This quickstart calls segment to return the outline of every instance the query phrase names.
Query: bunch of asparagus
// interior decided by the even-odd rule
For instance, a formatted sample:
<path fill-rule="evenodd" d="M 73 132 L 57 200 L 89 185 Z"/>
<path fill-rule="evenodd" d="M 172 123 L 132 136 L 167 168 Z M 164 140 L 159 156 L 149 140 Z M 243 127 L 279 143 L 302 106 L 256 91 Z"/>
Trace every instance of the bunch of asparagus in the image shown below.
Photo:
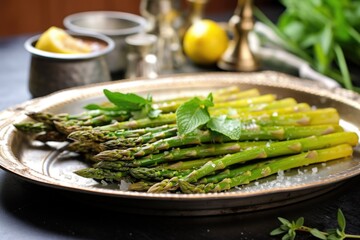
<path fill-rule="evenodd" d="M 154 101 L 150 98 L 146 99 L 134 94 L 115 93 L 103 90 L 109 101 L 100 105 L 93 104 L 86 107 L 86 111 L 77 115 L 40 113 L 29 113 L 32 122 L 14 124 L 16 128 L 40 141 L 68 141 L 67 150 L 78 153 L 80 157 L 88 162 L 90 167 L 76 171 L 79 176 L 109 182 L 129 181 L 129 191 L 145 191 L 153 193 L 173 192 L 192 193 L 202 193 L 226 191 L 282 171 L 322 162 L 350 157 L 353 153 L 353 147 L 358 144 L 358 135 L 353 132 L 346 132 L 339 124 L 339 114 L 335 108 L 314 109 L 306 103 L 299 103 L 293 98 L 278 99 L 274 94 L 261 94 L 257 89 L 241 90 L 236 86 L 217 90 L 207 96 L 183 97 Z"/>

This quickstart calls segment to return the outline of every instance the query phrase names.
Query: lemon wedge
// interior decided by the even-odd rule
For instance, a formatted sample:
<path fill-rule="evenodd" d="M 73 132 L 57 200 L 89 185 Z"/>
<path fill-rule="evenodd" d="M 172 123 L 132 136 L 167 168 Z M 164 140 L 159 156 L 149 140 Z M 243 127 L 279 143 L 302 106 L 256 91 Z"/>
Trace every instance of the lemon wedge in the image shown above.
<path fill-rule="evenodd" d="M 201 65 L 210 65 L 216 63 L 220 58 L 227 48 L 229 39 L 225 30 L 216 22 L 212 20 L 207 19 L 203 19 L 195 22 L 186 32 L 184 36 L 183 43 L 183 49 L 186 55 L 194 62 Z"/>
<path fill-rule="evenodd" d="M 51 27 L 41 35 L 35 46 L 38 49 L 45 51 L 56 53 L 71 54 L 88 53 L 92 51 L 91 46 L 80 39 L 75 38 L 68 34 L 67 32 L 60 28 L 52 26 L 54 27 Z"/>

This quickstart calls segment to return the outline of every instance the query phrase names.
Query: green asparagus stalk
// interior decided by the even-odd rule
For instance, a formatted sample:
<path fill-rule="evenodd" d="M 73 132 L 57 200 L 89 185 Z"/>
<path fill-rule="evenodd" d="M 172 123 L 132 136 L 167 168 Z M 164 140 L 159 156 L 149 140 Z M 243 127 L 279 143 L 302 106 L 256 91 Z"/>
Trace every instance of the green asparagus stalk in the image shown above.
<path fill-rule="evenodd" d="M 69 114 L 53 114 L 46 112 L 28 112 L 27 115 L 28 116 L 32 119 L 36 121 L 36 122 L 40 122 L 50 126 L 53 126 L 53 122 L 56 121 L 60 121 L 69 120 Z"/>
<path fill-rule="evenodd" d="M 252 89 L 250 89 L 246 90 L 231 94 L 221 95 L 213 95 L 214 99 L 214 103 L 227 102 L 229 102 L 241 99 L 251 98 L 260 96 L 260 93 L 258 89 L 254 88 Z"/>
<path fill-rule="evenodd" d="M 149 168 L 139 167 L 137 168 L 133 168 L 129 170 L 129 173 L 135 178 L 140 180 L 153 181 L 160 181 L 167 178 L 171 178 L 177 176 L 184 176 L 188 174 L 192 171 L 191 169 L 181 170 L 173 170 L 161 168 Z"/>
<path fill-rule="evenodd" d="M 296 100 L 293 98 L 283 98 L 285 99 L 281 99 L 270 102 L 254 104 L 251 104 L 251 105 L 239 108 L 230 108 L 230 109 L 234 109 L 243 112 L 250 112 L 267 110 L 276 109 L 280 109 L 282 108 L 294 106 L 298 104 Z M 212 110 L 216 111 L 218 110 L 229 109 L 228 107 L 223 108 L 217 107 L 216 107 L 209 109 Z"/>
<path fill-rule="evenodd" d="M 120 110 L 106 110 L 99 109 L 95 110 L 90 110 L 83 112 L 79 114 L 73 115 L 65 113 L 56 114 L 52 114 L 47 112 L 30 112 L 27 114 L 28 116 L 36 121 L 45 123 L 50 124 L 55 121 L 79 120 L 85 121 L 94 118 L 103 116 L 111 118 L 114 120 L 121 121 L 125 121 L 123 120 L 129 119 L 130 115 L 126 111 Z"/>
<path fill-rule="evenodd" d="M 154 182 L 142 181 L 138 181 L 140 182 L 131 183 L 128 188 L 129 192 L 130 191 L 145 192 L 148 191 L 149 188 L 153 185 L 154 185 Z"/>
<path fill-rule="evenodd" d="M 235 153 L 243 150 L 249 148 L 256 146 L 261 146 L 266 144 L 266 142 L 256 141 L 258 142 L 235 142 L 216 144 L 206 144 L 198 146 L 185 148 L 177 148 L 157 154 L 151 154 L 145 157 L 134 160 L 132 161 L 140 166 L 155 166 L 162 163 L 190 159 L 202 158 L 227 154 L 231 153 Z"/>
<path fill-rule="evenodd" d="M 90 130 L 94 128 L 91 126 L 84 126 L 82 123 L 82 121 L 76 120 L 69 120 L 67 121 L 54 121 L 54 124 L 57 130 L 58 131 L 63 134 L 68 135 L 73 132 L 82 130 L 80 131 Z"/>
<path fill-rule="evenodd" d="M 86 178 L 90 178 L 100 180 L 112 180 L 119 181 L 123 179 L 128 175 L 128 172 L 126 171 L 117 171 L 119 172 L 111 171 L 106 169 L 92 168 L 84 168 L 86 169 L 82 169 L 75 171 L 76 174 L 82 177 Z"/>
<path fill-rule="evenodd" d="M 264 125 L 283 126 L 287 125 L 298 126 L 321 125 L 322 124 L 338 124 L 340 119 L 339 115 L 336 109 L 332 108 L 322 108 L 324 109 L 319 109 L 311 111 L 285 114 L 276 116 L 261 116 L 255 117 L 252 121 L 260 125 Z"/>
<path fill-rule="evenodd" d="M 75 141 L 70 143 L 69 143 L 66 148 L 69 152 L 70 151 L 78 153 L 87 153 L 96 154 L 102 151 L 103 151 L 103 149 L 99 143 L 91 141 Z"/>
<path fill-rule="evenodd" d="M 175 163 L 163 166 L 162 167 L 167 169 L 174 170 L 178 170 L 193 169 L 201 167 L 201 166 L 207 162 L 215 159 L 217 157 L 215 156 L 216 157 L 199 158 L 201 159 L 179 161 L 175 162 Z"/>
<path fill-rule="evenodd" d="M 44 132 L 53 130 L 54 128 L 50 125 L 43 122 L 26 122 L 22 123 L 18 123 L 14 124 L 15 128 L 20 131 L 26 134 L 31 134 Z"/>
<path fill-rule="evenodd" d="M 95 129 L 93 129 L 85 131 L 77 131 L 73 132 L 68 135 L 68 138 L 75 141 L 84 141 L 105 142 L 110 140 L 114 140 L 120 138 L 134 138 L 149 133 L 155 133 L 163 131 L 175 127 L 175 125 L 169 125 L 165 124 L 157 127 L 151 128 L 147 128 L 131 129 L 127 130 L 123 129 L 114 131 L 110 131 Z"/>
<path fill-rule="evenodd" d="M 356 133 L 352 132 L 339 132 L 316 137 L 316 136 L 280 142 L 270 142 L 263 147 L 256 147 L 239 152 L 213 161 L 208 162 L 182 179 L 181 180 L 192 183 L 203 177 L 213 173 L 218 170 L 222 170 L 229 166 L 236 164 L 245 162 L 256 159 L 260 159 L 273 157 L 277 157 L 283 155 L 299 153 L 303 151 L 308 151 L 346 143 L 355 146 L 358 142 L 358 137 Z M 153 186 L 149 189 L 149 192 L 165 192 L 169 190 L 176 189 L 178 185 L 179 179 L 171 179 L 171 180 L 158 183 Z"/>
<path fill-rule="evenodd" d="M 228 111 L 226 115 L 230 118 L 247 119 L 253 118 L 261 116 L 277 116 L 285 114 L 300 112 L 311 111 L 311 107 L 307 104 L 305 103 L 301 103 L 294 106 L 279 108 L 281 109 L 272 109 L 259 111 L 247 112 L 241 111 L 241 109 Z M 216 111 L 215 114 L 219 115 L 221 111 Z M 215 112 L 211 112 L 212 115 Z"/>
<path fill-rule="evenodd" d="M 207 157 L 209 158 L 204 158 L 192 160 L 183 161 L 179 161 L 173 164 L 167 165 L 166 166 L 167 161 L 159 161 L 159 164 L 157 163 L 150 165 L 148 161 L 137 160 L 131 161 L 104 161 L 98 162 L 93 165 L 94 168 L 98 168 L 107 169 L 115 171 L 121 171 L 124 169 L 138 167 L 151 167 L 160 166 L 163 168 L 174 170 L 182 170 L 187 169 L 196 168 L 201 166 L 207 162 L 216 158 L 212 157 Z M 160 163 L 164 163 L 160 165 L 159 166 Z"/>
<path fill-rule="evenodd" d="M 352 146 L 348 144 L 341 144 L 336 146 L 318 150 L 312 150 L 308 152 L 286 157 L 277 158 L 263 163 L 259 165 L 255 164 L 250 166 L 241 167 L 236 170 L 242 173 L 237 176 L 223 179 L 221 182 L 215 183 L 202 184 L 194 185 L 184 180 L 179 180 L 179 183 L 182 193 L 199 193 L 218 192 L 228 190 L 236 186 L 247 184 L 255 180 L 269 176 L 276 173 L 281 170 L 283 171 L 312 164 L 324 162 L 337 159 L 345 158 L 351 156 L 353 152 Z"/>
<path fill-rule="evenodd" d="M 189 145 L 198 145 L 204 143 L 216 142 L 220 143 L 234 141 L 225 136 L 215 134 L 209 131 L 200 131 L 200 130 L 193 134 L 182 136 L 176 136 L 160 140 L 144 146 L 127 149 L 116 149 L 103 151 L 93 157 L 95 161 L 107 161 L 126 160 L 130 160 L 175 147 L 179 147 Z M 341 127 L 337 125 L 323 125 L 299 127 L 300 126 L 290 126 L 262 127 L 254 125 L 244 126 L 239 141 L 256 140 L 279 140 L 300 138 L 313 135 L 321 135 L 339 131 L 343 131 Z"/>
<path fill-rule="evenodd" d="M 214 107 L 217 108 L 224 108 L 222 107 L 230 108 L 228 107 L 236 108 L 249 106 L 255 104 L 263 103 L 267 103 L 272 102 L 276 100 L 276 96 L 272 94 L 264 94 L 266 95 L 262 95 L 245 99 L 241 99 L 232 101 L 225 102 L 215 103 Z"/>
<path fill-rule="evenodd" d="M 176 116 L 173 112 L 168 114 L 163 114 L 158 117 L 154 119 L 146 118 L 142 119 L 134 120 L 119 122 L 109 125 L 98 127 L 99 130 L 114 131 L 124 129 L 134 129 L 150 127 L 155 127 L 167 124 L 175 124 L 176 122 Z"/>
<path fill-rule="evenodd" d="M 114 140 L 110 140 L 100 144 L 103 150 L 111 149 L 115 149 L 140 146 L 147 143 L 152 143 L 161 139 L 166 139 L 164 138 L 172 137 L 177 135 L 177 128 L 171 128 L 160 132 L 150 133 L 145 134 L 135 138 L 119 138 Z"/>

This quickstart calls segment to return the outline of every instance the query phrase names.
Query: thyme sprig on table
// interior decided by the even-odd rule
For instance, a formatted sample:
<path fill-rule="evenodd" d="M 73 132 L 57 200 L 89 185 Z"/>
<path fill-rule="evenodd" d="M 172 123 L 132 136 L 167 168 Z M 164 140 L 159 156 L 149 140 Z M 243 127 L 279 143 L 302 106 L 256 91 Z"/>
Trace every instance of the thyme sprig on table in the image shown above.
<path fill-rule="evenodd" d="M 302 216 L 295 221 L 290 221 L 284 218 L 280 217 L 278 219 L 282 224 L 277 228 L 271 231 L 270 235 L 274 236 L 284 234 L 282 237 L 282 240 L 291 240 L 295 239 L 297 232 L 307 232 L 319 239 L 328 240 L 340 240 L 348 238 L 360 239 L 360 235 L 354 235 L 345 233 L 346 224 L 346 220 L 344 215 L 340 208 L 338 209 L 337 216 L 338 227 L 334 229 L 330 229 L 321 231 L 316 228 L 309 227 L 304 225 L 304 219 Z"/>

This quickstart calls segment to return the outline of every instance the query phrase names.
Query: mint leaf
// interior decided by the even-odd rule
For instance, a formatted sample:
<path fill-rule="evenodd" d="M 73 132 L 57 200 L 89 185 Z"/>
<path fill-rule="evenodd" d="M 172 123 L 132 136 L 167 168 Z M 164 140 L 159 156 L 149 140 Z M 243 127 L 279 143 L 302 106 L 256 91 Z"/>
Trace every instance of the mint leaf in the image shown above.
<path fill-rule="evenodd" d="M 118 92 L 111 92 L 110 90 L 104 89 L 104 93 L 108 100 L 122 110 L 133 111 L 141 110 L 144 106 L 149 105 L 151 105 L 151 99 L 146 99 L 136 94 L 132 93 L 126 93 L 126 94 Z"/>
<path fill-rule="evenodd" d="M 118 110 L 123 110 L 131 113 L 133 119 L 138 119 L 148 117 L 153 119 L 159 116 L 162 110 L 153 109 L 152 104 L 152 97 L 149 95 L 146 99 L 136 94 L 132 93 L 126 93 L 126 94 L 119 92 L 113 92 L 104 88 L 104 93 L 107 98 L 110 102 L 116 106 L 115 109 Z M 101 106 L 95 105 L 96 104 L 91 104 L 85 107 L 88 109 L 101 109 Z"/>
<path fill-rule="evenodd" d="M 115 111 L 119 110 L 119 108 L 115 106 L 113 107 L 104 107 L 100 105 L 96 104 L 89 104 L 85 106 L 84 109 L 89 110 L 98 110 L 111 111 Z"/>
<path fill-rule="evenodd" d="M 213 106 L 212 98 L 212 94 L 209 94 L 205 100 L 202 100 L 196 97 L 189 100 L 179 106 L 176 112 L 177 123 L 178 131 L 180 135 L 185 135 L 193 131 L 200 126 L 204 125 L 210 120 L 210 116 L 207 108 L 210 106 Z"/>
<path fill-rule="evenodd" d="M 219 132 L 220 133 L 228 137 L 233 140 L 239 140 L 239 139 L 241 135 L 241 122 L 237 119 L 232 119 L 228 118 L 224 115 L 217 117 L 209 119 L 211 120 L 207 123 L 207 127 L 213 131 Z"/>

